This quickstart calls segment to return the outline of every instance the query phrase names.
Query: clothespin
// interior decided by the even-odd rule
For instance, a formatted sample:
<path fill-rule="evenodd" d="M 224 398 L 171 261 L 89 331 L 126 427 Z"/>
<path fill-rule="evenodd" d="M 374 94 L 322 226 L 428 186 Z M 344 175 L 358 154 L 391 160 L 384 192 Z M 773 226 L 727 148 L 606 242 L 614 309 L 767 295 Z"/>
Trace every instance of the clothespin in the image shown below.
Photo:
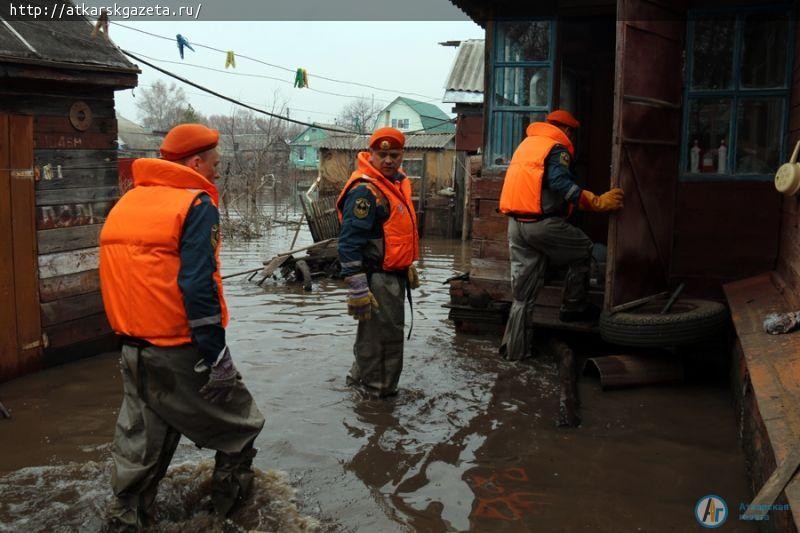
<path fill-rule="evenodd" d="M 94 28 L 91 34 L 91 38 L 95 38 L 102 28 L 102 33 L 106 40 L 109 40 L 109 31 L 108 27 L 109 21 L 108 15 L 108 10 L 102 9 L 99 17 L 95 24 Z"/>
<path fill-rule="evenodd" d="M 294 83 L 294 87 L 301 88 L 308 87 L 308 82 L 307 71 L 302 68 L 297 68 L 296 75 Z"/>
<path fill-rule="evenodd" d="M 181 59 L 184 59 L 184 46 L 192 51 L 195 51 L 191 45 L 186 38 L 180 34 L 176 34 L 176 39 L 177 45 Z"/>
<path fill-rule="evenodd" d="M 235 59 L 235 55 L 233 51 L 229 50 L 227 53 L 226 57 L 225 68 L 232 67 L 232 68 L 236 68 Z"/>
<path fill-rule="evenodd" d="M 52 165 L 48 164 L 44 164 L 46 165 L 43 165 L 42 170 L 44 174 L 44 179 L 47 180 L 52 180 L 53 178 L 53 170 Z"/>

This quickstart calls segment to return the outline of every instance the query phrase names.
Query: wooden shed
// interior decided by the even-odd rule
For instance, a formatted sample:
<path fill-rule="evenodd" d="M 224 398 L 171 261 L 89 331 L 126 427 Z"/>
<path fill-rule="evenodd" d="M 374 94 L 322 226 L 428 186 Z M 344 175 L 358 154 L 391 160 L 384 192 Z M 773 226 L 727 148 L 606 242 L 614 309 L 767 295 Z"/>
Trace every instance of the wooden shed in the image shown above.
<path fill-rule="evenodd" d="M 57 21 L 16 20 L 0 11 L 0 131 L 0 234 L 5 236 L 0 245 L 0 382 L 48 365 L 90 355 L 112 348 L 114 340 L 103 310 L 98 278 L 98 235 L 106 215 L 119 197 L 116 142 L 117 128 L 114 106 L 114 91 L 136 87 L 139 69 L 101 35 L 92 39 L 92 26 L 87 20 Z"/>
<path fill-rule="evenodd" d="M 495 211 L 507 163 L 530 121 L 541 120 L 551 109 L 568 108 L 582 121 L 577 142 L 576 173 L 585 180 L 582 185 L 599 194 L 616 185 L 626 190 L 625 209 L 617 215 L 580 214 L 573 219 L 595 242 L 608 244 L 607 273 L 602 299 L 608 308 L 672 288 L 683 281 L 688 295 L 722 298 L 722 284 L 774 268 L 778 255 L 781 201 L 772 184 L 773 174 L 787 154 L 790 110 L 800 103 L 800 93 L 792 91 L 795 59 L 795 3 L 639 0 L 531 2 L 452 0 L 486 30 L 483 166 L 472 182 L 473 256 L 470 280 L 463 288 L 474 300 L 486 292 L 493 299 L 510 299 L 506 219 Z"/>

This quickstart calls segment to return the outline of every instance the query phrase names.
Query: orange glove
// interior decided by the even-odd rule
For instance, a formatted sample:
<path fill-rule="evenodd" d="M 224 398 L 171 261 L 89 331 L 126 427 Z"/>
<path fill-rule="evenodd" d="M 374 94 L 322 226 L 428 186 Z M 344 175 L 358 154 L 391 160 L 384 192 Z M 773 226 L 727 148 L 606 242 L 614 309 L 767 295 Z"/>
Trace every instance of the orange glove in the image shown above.
<path fill-rule="evenodd" d="M 615 211 L 621 209 L 623 205 L 624 191 L 619 188 L 614 188 L 609 191 L 599 196 L 598 196 L 587 190 L 583 190 L 579 199 L 578 207 L 582 210 L 587 211 L 600 212 Z"/>

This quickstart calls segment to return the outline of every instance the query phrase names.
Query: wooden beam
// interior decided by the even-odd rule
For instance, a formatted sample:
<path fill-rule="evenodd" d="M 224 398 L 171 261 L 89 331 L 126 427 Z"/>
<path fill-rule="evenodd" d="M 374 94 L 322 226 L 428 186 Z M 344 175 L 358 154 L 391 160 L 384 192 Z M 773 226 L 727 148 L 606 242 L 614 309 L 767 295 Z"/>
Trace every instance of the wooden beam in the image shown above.
<path fill-rule="evenodd" d="M 100 290 L 99 272 L 97 269 L 93 269 L 75 273 L 43 279 L 40 279 L 40 300 L 44 303 Z"/>
<path fill-rule="evenodd" d="M 99 234 L 102 228 L 102 224 L 92 224 L 88 225 L 40 230 L 37 233 L 38 246 L 40 254 L 46 254 L 88 248 L 97 247 L 99 243 Z"/>
<path fill-rule="evenodd" d="M 99 268 L 99 247 L 44 255 L 39 256 L 39 274 L 41 279 L 45 279 L 58 276 L 62 276 L 90 270 L 95 270 Z"/>

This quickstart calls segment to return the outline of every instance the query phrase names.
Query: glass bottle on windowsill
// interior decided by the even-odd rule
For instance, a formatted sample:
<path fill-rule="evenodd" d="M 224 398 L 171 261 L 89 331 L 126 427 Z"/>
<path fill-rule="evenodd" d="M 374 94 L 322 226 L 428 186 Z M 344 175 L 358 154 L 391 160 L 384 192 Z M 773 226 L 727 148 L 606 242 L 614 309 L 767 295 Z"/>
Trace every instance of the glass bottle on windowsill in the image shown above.
<path fill-rule="evenodd" d="M 718 159 L 717 164 L 717 172 L 720 174 L 725 174 L 727 171 L 727 149 L 726 144 L 724 139 L 722 139 L 720 146 L 717 151 L 717 155 Z"/>
<path fill-rule="evenodd" d="M 690 173 L 700 173 L 700 162 L 701 150 L 699 146 L 699 142 L 696 138 L 693 142 L 693 146 L 690 151 Z"/>

